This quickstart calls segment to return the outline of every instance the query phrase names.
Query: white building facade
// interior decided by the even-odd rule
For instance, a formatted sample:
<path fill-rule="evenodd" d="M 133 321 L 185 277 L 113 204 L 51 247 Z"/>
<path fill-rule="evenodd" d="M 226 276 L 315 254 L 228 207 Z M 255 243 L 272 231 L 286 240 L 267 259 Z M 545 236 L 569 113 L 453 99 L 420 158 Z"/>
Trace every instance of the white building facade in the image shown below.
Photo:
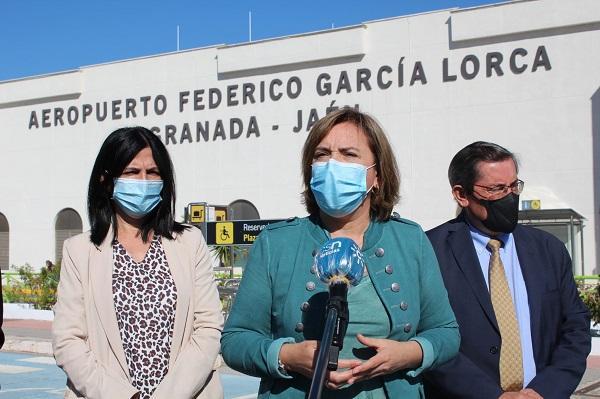
<path fill-rule="evenodd" d="M 456 211 L 446 174 L 451 157 L 464 146 L 478 139 L 495 142 L 515 152 L 521 161 L 519 177 L 527 183 L 520 199 L 544 210 L 561 210 L 573 221 L 566 230 L 553 226 L 573 255 L 575 274 L 598 273 L 600 232 L 600 5 L 597 0 L 535 0 L 511 2 L 468 9 L 454 9 L 370 22 L 350 27 L 236 45 L 222 45 L 87 67 L 50 75 L 0 82 L 0 170 L 0 267 L 29 263 L 37 267 L 60 256 L 60 245 L 66 236 L 88 228 L 86 198 L 89 175 L 101 143 L 110 132 L 122 126 L 141 125 L 153 129 L 167 146 L 175 165 L 177 189 L 177 218 L 182 221 L 185 206 L 192 201 L 224 205 L 243 198 L 255 205 L 261 217 L 271 219 L 306 214 L 301 202 L 300 152 L 308 131 L 315 121 L 333 107 L 352 106 L 369 113 L 382 123 L 393 145 L 402 175 L 399 213 L 429 229 L 455 216 Z M 559 216 L 548 216 L 551 225 Z"/>

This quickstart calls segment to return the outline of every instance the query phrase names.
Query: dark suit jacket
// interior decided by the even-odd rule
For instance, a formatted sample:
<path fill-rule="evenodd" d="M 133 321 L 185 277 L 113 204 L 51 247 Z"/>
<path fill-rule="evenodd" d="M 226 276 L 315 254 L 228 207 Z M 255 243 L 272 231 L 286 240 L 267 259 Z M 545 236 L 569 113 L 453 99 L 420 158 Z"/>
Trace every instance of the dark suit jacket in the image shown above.
<path fill-rule="evenodd" d="M 532 343 L 537 374 L 527 387 L 533 389 L 546 399 L 567 399 L 577 386 L 586 368 L 586 359 L 591 347 L 589 312 L 580 299 L 574 282 L 570 258 L 563 243 L 550 234 L 534 228 L 518 225 L 513 233 L 519 260 L 527 289 L 530 310 Z M 460 352 L 455 358 L 427 375 L 426 392 L 428 399 L 443 398 L 480 399 L 497 398 L 503 393 L 499 384 L 499 359 L 501 347 L 501 340 L 489 293 L 478 260 L 467 223 L 463 215 L 427 232 L 436 253 L 452 307 L 458 320 L 461 336 Z"/>

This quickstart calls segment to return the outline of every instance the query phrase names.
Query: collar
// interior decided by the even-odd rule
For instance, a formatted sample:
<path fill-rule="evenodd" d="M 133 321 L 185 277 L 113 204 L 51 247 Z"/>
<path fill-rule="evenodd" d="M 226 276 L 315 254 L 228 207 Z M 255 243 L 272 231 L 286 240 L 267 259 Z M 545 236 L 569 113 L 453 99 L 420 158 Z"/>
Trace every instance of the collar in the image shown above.
<path fill-rule="evenodd" d="M 374 247 L 379 241 L 382 235 L 385 222 L 380 222 L 371 218 L 371 220 L 368 227 L 363 236 L 363 247 L 360 249 L 363 253 Z M 330 239 L 330 234 L 323 225 L 318 215 L 308 216 L 308 229 L 312 237 L 320 244 L 325 242 Z"/>
<path fill-rule="evenodd" d="M 485 233 L 478 229 L 470 223 L 468 222 L 468 218 L 466 218 L 470 233 L 476 247 L 482 248 L 486 249 L 488 243 L 491 238 L 497 239 L 501 241 L 501 247 L 504 248 L 510 239 L 511 233 L 503 233 L 493 237 Z"/>

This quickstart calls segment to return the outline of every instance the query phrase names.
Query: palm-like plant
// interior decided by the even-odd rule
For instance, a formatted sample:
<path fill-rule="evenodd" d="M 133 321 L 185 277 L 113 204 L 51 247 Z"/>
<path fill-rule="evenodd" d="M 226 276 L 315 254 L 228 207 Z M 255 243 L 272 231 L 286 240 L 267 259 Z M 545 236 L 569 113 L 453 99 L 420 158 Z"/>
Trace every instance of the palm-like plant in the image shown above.
<path fill-rule="evenodd" d="M 220 267 L 231 267 L 233 263 L 232 254 L 234 250 L 233 246 L 219 245 L 214 245 L 216 246 L 211 246 L 210 250 L 215 257 L 219 259 Z"/>

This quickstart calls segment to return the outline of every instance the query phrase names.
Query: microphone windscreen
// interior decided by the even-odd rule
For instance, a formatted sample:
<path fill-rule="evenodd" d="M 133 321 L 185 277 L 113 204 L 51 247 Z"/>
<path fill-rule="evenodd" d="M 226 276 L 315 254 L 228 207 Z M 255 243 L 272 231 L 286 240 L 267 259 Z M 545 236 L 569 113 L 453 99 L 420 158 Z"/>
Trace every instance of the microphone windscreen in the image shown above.
<path fill-rule="evenodd" d="M 314 257 L 314 264 L 317 276 L 324 282 L 328 284 L 336 281 L 340 281 L 357 286 L 362 277 L 365 264 L 364 257 L 358 246 L 352 239 L 342 237 L 331 239 L 324 243 Z"/>

